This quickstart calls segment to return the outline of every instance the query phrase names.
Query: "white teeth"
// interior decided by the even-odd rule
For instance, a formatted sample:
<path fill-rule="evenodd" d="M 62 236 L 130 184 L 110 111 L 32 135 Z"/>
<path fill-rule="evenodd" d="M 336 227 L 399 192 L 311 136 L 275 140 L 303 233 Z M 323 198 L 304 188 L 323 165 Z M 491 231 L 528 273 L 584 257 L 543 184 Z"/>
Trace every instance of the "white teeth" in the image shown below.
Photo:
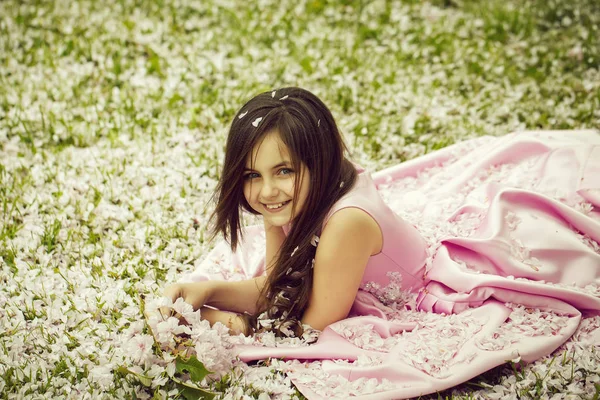
<path fill-rule="evenodd" d="M 276 209 L 281 208 L 284 204 L 288 202 L 282 202 L 282 203 L 267 205 L 266 203 L 265 205 L 267 209 Z"/>

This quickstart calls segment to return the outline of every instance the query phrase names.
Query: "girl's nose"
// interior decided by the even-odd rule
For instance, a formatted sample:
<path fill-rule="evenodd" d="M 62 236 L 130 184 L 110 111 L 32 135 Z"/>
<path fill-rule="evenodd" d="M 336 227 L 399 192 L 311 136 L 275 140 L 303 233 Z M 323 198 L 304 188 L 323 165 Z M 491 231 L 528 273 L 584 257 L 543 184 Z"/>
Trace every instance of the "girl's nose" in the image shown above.
<path fill-rule="evenodd" d="M 268 199 L 272 198 L 277 196 L 278 192 L 278 189 L 275 184 L 266 180 L 265 180 L 261 188 L 260 194 L 261 198 Z"/>

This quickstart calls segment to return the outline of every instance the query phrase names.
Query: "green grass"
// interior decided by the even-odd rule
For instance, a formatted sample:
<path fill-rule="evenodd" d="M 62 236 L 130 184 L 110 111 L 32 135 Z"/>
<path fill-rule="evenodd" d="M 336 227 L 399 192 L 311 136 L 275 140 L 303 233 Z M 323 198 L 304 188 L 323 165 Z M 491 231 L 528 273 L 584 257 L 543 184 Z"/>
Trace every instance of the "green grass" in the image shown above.
<path fill-rule="evenodd" d="M 238 108 L 256 92 L 289 85 L 304 86 L 319 95 L 332 110 L 358 162 L 374 171 L 479 135 L 502 135 L 517 129 L 559 129 L 600 128 L 600 3 L 594 0 L 444 0 L 418 1 L 310 0 L 295 2 L 202 1 L 142 0 L 83 1 L 7 0 L 0 2 L 0 284 L 0 397 L 63 396 L 75 393 L 126 399 L 142 392 L 166 398 L 162 388 L 150 389 L 118 373 L 105 377 L 95 375 L 102 364 L 117 367 L 128 359 L 118 350 L 119 336 L 139 320 L 138 295 L 156 293 L 190 268 L 213 245 L 205 239 L 211 206 L 209 199 L 220 170 L 227 127 Z M 503 365 L 457 388 L 428 398 L 480 398 L 488 386 L 511 379 L 519 380 L 520 372 Z M 556 375 L 553 371 L 519 387 L 521 397 L 535 398 L 567 389 L 541 384 Z M 582 369 L 561 378 L 563 382 L 598 375 L 598 371 Z M 552 368 L 579 364 L 566 354 Z M 45 363 L 36 382 L 30 369 Z M 237 380 L 231 377 L 220 382 L 224 391 Z M 88 344 L 99 350 L 87 355 Z M 54 355 L 41 361 L 39 353 Z"/>

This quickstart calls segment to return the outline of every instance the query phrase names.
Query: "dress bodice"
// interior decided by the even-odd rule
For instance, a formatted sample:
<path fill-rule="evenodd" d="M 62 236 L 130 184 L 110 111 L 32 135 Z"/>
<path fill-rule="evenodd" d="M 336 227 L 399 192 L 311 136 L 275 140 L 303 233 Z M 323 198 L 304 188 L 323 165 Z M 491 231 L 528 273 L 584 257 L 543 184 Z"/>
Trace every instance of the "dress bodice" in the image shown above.
<path fill-rule="evenodd" d="M 357 179 L 353 187 L 349 192 L 336 202 L 327 215 L 324 222 L 324 227 L 331 216 L 341 209 L 353 207 L 361 209 L 370 215 L 380 227 L 383 238 L 383 244 L 381 252 L 370 257 L 362 279 L 361 288 L 378 295 L 382 300 L 393 301 L 399 295 L 399 291 L 416 291 L 424 286 L 423 277 L 425 271 L 426 251 L 426 243 L 416 229 L 393 212 L 382 199 L 369 173 L 359 166 Z"/>

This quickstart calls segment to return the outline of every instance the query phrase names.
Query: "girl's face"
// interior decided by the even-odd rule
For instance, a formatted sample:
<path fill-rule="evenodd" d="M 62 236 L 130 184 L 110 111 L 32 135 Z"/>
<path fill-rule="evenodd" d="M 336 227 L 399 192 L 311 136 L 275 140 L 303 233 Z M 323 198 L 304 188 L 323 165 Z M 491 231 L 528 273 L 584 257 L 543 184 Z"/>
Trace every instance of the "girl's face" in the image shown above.
<path fill-rule="evenodd" d="M 246 162 L 244 174 L 244 196 L 250 207 L 263 216 L 268 223 L 274 226 L 282 226 L 287 224 L 296 216 L 291 213 L 294 206 L 296 214 L 300 213 L 308 196 L 310 177 L 308 170 L 303 163 L 300 171 L 294 171 L 290 154 L 287 147 L 281 140 L 278 131 L 274 130 L 267 133 L 262 141 L 254 147 L 249 158 Z M 298 197 L 294 198 L 295 184 L 300 184 Z"/>

